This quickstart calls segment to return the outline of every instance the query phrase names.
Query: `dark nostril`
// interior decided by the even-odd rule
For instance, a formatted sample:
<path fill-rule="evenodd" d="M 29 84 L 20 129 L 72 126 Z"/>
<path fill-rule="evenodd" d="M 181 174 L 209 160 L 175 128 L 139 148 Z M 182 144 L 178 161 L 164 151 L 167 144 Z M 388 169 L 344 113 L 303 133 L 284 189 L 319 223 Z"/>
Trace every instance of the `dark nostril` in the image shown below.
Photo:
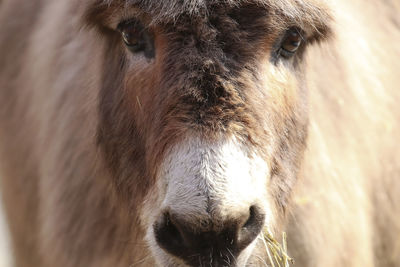
<path fill-rule="evenodd" d="M 264 224 L 265 216 L 259 207 L 253 205 L 253 206 L 250 207 L 248 220 L 246 222 L 239 231 L 238 236 L 238 241 L 237 246 L 239 250 L 243 250 L 246 247 L 256 238 L 261 231 Z"/>
<path fill-rule="evenodd" d="M 257 222 L 257 220 L 261 219 L 262 217 L 257 207 L 255 206 L 251 206 L 249 209 L 249 215 L 248 219 L 244 225 L 242 226 L 245 228 L 250 228 L 254 227 Z"/>
<path fill-rule="evenodd" d="M 183 241 L 182 234 L 178 228 L 178 227 L 171 219 L 171 215 L 167 212 L 163 214 L 160 220 L 155 223 L 154 228 L 155 237 L 158 244 L 164 249 L 177 256 L 181 253 L 180 248 L 183 247 Z"/>

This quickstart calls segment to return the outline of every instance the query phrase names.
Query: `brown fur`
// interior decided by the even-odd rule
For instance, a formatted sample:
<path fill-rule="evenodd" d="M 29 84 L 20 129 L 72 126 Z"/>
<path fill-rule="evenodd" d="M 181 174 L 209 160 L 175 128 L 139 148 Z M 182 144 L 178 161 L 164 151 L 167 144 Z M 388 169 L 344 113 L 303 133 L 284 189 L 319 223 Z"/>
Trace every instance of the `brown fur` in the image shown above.
<path fill-rule="evenodd" d="M 399 177 L 400 165 L 395 139 L 400 133 L 399 125 L 400 113 L 396 105 L 400 98 L 397 78 L 400 33 L 395 1 L 379 4 L 375 1 L 340 1 L 330 8 L 321 1 L 269 0 L 245 1 L 92 1 L 83 4 L 76 1 L 37 0 L 33 4 L 15 0 L 3 0 L 0 7 L 0 50 L 0 78 L 0 152 L 3 196 L 12 234 L 17 266 L 153 266 L 153 261 L 144 239 L 143 202 L 151 203 L 158 166 L 170 146 L 186 136 L 197 135 L 213 140 L 222 135 L 238 135 L 244 142 L 256 146 L 273 167 L 270 188 L 276 214 L 282 221 L 275 226 L 277 230 L 286 225 L 289 236 L 289 247 L 299 266 L 397 266 L 400 261 Z M 127 19 L 133 16 L 140 18 L 155 35 L 156 60 L 150 64 L 138 59 L 138 66 L 131 66 L 118 34 L 112 28 L 120 17 Z M 287 28 L 296 25 L 305 29 L 314 45 L 301 52 L 291 67 L 277 71 L 270 54 L 276 40 Z M 262 266 L 262 261 L 254 257 L 251 263 Z M 260 84 L 269 84 L 267 94 Z M 260 246 L 258 252 L 263 258 L 265 254 Z M 301 178 L 295 187 L 300 167 Z M 377 14 L 386 14 L 377 21 Z M 308 143 L 303 157 L 307 135 Z"/>

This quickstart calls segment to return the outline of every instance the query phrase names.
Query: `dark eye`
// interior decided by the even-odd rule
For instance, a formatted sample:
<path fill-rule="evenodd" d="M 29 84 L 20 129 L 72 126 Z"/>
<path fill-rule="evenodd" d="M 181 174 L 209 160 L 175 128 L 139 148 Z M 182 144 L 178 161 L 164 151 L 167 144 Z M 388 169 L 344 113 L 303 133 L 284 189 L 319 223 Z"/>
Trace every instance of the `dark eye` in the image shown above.
<path fill-rule="evenodd" d="M 281 43 L 281 45 L 278 51 L 279 56 L 280 56 L 287 59 L 293 56 L 297 51 L 301 45 L 303 41 L 303 38 L 300 30 L 296 28 L 292 28 L 287 31 L 286 34 Z"/>
<path fill-rule="evenodd" d="M 144 52 L 145 56 L 149 58 L 154 57 L 154 43 L 153 38 L 148 31 L 144 28 L 142 24 L 136 21 L 131 21 L 127 22 L 123 22 L 119 24 L 117 28 L 121 35 L 123 41 L 127 48 L 133 53 Z"/>

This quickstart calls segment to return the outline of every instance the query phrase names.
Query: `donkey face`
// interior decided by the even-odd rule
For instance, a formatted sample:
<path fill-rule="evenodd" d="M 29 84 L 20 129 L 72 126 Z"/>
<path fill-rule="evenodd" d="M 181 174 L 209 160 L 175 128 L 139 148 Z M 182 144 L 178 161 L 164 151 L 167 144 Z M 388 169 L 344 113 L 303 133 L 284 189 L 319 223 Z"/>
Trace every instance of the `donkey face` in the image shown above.
<path fill-rule="evenodd" d="M 274 231 L 283 215 L 295 180 L 305 143 L 307 122 L 306 87 L 303 81 L 302 56 L 308 43 L 318 40 L 328 31 L 326 23 L 328 17 L 322 9 L 309 3 L 296 3 L 281 1 L 254 1 L 205 4 L 200 1 L 171 2 L 169 6 L 156 2 L 148 1 L 132 5 L 113 2 L 106 6 L 100 5 L 90 11 L 89 17 L 106 25 L 102 31 L 107 37 L 107 45 L 103 86 L 100 95 L 101 122 L 99 129 L 99 143 L 103 148 L 105 158 L 114 174 L 116 184 L 122 197 L 136 206 L 144 204 L 138 213 L 153 255 L 160 266 L 193 265 L 209 264 L 213 266 L 242 266 L 251 261 L 257 247 L 262 245 L 260 238 L 264 227 Z"/>

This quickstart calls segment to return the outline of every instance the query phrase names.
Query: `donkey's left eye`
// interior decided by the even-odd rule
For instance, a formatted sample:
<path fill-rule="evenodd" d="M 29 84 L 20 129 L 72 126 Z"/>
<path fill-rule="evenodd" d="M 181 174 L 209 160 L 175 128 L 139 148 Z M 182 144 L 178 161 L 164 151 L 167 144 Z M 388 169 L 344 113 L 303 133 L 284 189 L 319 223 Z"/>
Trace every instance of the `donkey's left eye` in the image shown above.
<path fill-rule="evenodd" d="M 133 53 L 144 52 L 145 56 L 149 58 L 154 57 L 154 44 L 153 39 L 149 32 L 137 21 L 133 21 L 129 22 L 123 22 L 119 24 L 117 28 L 121 35 L 123 41 L 126 47 Z"/>
<path fill-rule="evenodd" d="M 280 56 L 287 59 L 293 56 L 297 51 L 300 47 L 303 41 L 303 38 L 299 30 L 295 28 L 291 29 L 289 29 L 286 33 L 284 38 L 283 39 L 280 47 L 278 52 L 279 56 Z"/>

